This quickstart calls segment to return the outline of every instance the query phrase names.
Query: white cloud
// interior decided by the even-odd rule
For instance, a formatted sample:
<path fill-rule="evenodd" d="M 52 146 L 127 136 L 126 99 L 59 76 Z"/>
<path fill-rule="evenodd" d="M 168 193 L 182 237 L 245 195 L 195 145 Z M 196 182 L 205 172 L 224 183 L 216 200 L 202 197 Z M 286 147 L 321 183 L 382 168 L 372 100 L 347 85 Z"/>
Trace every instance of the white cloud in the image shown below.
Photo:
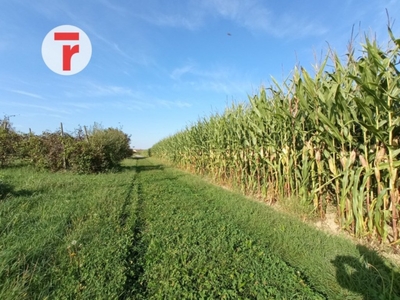
<path fill-rule="evenodd" d="M 156 13 L 152 16 L 142 16 L 142 18 L 149 22 L 159 26 L 176 27 L 185 28 L 191 30 L 197 29 L 203 25 L 203 20 L 201 16 L 192 15 L 186 16 L 180 15 L 178 14 L 168 15 L 160 13 Z"/>
<path fill-rule="evenodd" d="M 77 110 L 84 109 L 93 109 L 102 105 L 98 102 L 92 103 L 94 102 L 62 102 L 63 105 L 68 106 L 75 108 L 79 109 Z"/>
<path fill-rule="evenodd" d="M 98 2 L 100 2 L 107 8 L 112 10 L 116 12 L 120 15 L 122 16 L 126 16 L 129 12 L 128 10 L 121 6 L 115 5 L 115 3 L 113 3 L 107 0 L 101 0 Z"/>
<path fill-rule="evenodd" d="M 203 2 L 203 5 L 209 9 L 210 11 L 214 11 L 218 13 L 220 15 L 224 17 L 232 19 L 236 19 L 239 15 L 243 7 L 249 5 L 245 3 L 252 3 L 252 1 L 247 2 L 243 1 L 231 0 L 208 0 Z"/>
<path fill-rule="evenodd" d="M 169 108 L 177 107 L 180 108 L 187 108 L 192 106 L 193 105 L 187 102 L 179 101 L 178 101 L 158 100 L 157 103 L 161 105 L 162 106 Z"/>
<path fill-rule="evenodd" d="M 173 79 L 177 80 L 184 77 L 184 75 L 194 75 L 203 78 L 216 79 L 214 80 L 227 78 L 235 72 L 231 68 L 221 67 L 218 66 L 207 70 L 199 68 L 194 62 L 190 62 L 192 63 L 185 65 L 182 67 L 175 68 L 171 73 L 170 76 Z"/>
<path fill-rule="evenodd" d="M 307 36 L 316 36 L 321 35 L 327 31 L 321 24 L 318 24 L 313 21 L 305 19 L 297 15 L 287 13 L 283 15 L 268 9 L 264 2 L 257 0 L 249 0 L 245 1 L 237 0 L 209 0 L 202 2 L 210 12 L 218 15 L 224 18 L 229 19 L 246 28 L 251 31 L 264 32 L 280 38 L 288 37 L 295 38 Z"/>
<path fill-rule="evenodd" d="M 136 93 L 131 89 L 127 87 L 112 85 L 105 85 L 92 82 L 89 81 L 79 86 L 75 86 L 74 89 L 70 88 L 67 88 L 68 92 L 65 92 L 65 95 L 70 98 L 89 97 L 106 97 L 111 96 L 115 97 L 120 96 L 136 97 L 138 93 Z"/>
<path fill-rule="evenodd" d="M 189 73 L 194 70 L 194 66 L 190 64 L 189 64 L 182 67 L 178 68 L 175 69 L 171 72 L 170 77 L 175 80 L 179 80 L 183 75 Z"/>
<path fill-rule="evenodd" d="M 296 14 L 289 14 L 283 15 L 269 9 L 266 2 L 259 0 L 206 0 L 202 1 L 189 1 L 185 6 L 177 8 L 174 12 L 167 12 L 153 11 L 149 13 L 138 16 L 150 23 L 160 26 L 177 27 L 193 30 L 206 26 L 210 18 L 220 18 L 229 20 L 247 29 L 252 32 L 263 32 L 279 38 L 295 38 L 307 36 L 316 36 L 324 34 L 327 30 L 320 24 Z"/>
<path fill-rule="evenodd" d="M 139 100 L 131 99 L 127 99 L 129 100 L 113 101 L 113 103 L 111 105 L 116 108 L 121 109 L 133 111 L 136 110 L 142 111 L 146 109 L 150 109 L 155 108 L 155 105 L 149 101 L 147 102 Z"/>
<path fill-rule="evenodd" d="M 180 83 L 175 87 L 178 89 L 183 89 L 190 88 L 191 90 L 204 91 L 210 91 L 227 94 L 243 97 L 247 94 L 253 91 L 253 84 L 251 79 L 246 77 L 246 74 L 239 72 L 235 69 L 230 67 L 218 66 L 212 67 L 208 69 L 204 69 L 197 66 L 193 61 L 192 63 L 176 68 L 171 72 L 170 77 Z"/>
<path fill-rule="evenodd" d="M 27 103 L 21 103 L 13 101 L 10 101 L 6 102 L 0 102 L 1 105 L 13 107 L 30 108 L 37 109 L 43 111 L 53 112 L 61 114 L 69 114 L 72 112 L 63 109 L 55 108 L 49 106 L 39 105 Z"/>
<path fill-rule="evenodd" d="M 19 90 L 8 90 L 8 91 L 19 94 L 30 97 L 40 99 L 45 99 L 42 96 L 32 93 Z"/>

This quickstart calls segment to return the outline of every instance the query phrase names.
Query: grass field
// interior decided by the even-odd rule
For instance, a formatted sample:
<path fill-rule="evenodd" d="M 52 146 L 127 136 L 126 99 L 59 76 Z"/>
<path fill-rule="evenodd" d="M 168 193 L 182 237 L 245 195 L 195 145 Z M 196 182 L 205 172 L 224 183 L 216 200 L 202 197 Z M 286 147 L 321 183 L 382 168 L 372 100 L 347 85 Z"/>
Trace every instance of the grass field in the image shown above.
<path fill-rule="evenodd" d="M 395 299 L 400 299 L 399 269 L 383 260 L 374 252 L 341 237 L 330 236 L 288 216 L 275 211 L 265 205 L 207 183 L 201 178 L 164 166 L 156 160 L 147 158 L 139 160 L 125 160 L 121 172 L 96 175 L 77 175 L 69 173 L 55 173 L 39 172 L 29 167 L 10 167 L 0 171 L 0 299 Z"/>

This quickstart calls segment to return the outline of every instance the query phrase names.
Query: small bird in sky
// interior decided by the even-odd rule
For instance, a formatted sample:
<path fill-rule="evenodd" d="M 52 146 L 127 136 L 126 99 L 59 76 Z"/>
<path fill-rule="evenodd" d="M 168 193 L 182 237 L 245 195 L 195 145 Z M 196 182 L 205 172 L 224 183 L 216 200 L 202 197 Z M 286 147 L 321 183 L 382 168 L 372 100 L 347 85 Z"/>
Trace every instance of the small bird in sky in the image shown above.
<path fill-rule="evenodd" d="M 230 36 L 231 36 L 231 33 L 228 32 L 227 35 Z"/>

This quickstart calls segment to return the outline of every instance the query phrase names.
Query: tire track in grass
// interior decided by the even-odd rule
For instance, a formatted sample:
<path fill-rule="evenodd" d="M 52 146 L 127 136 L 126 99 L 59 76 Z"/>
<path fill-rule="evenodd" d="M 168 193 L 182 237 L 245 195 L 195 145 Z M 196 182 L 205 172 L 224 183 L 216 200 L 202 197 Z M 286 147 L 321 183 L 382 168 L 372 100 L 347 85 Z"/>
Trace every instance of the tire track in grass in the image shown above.
<path fill-rule="evenodd" d="M 128 230 L 132 232 L 130 244 L 127 249 L 126 263 L 126 279 L 124 285 L 123 294 L 118 298 L 123 299 L 129 299 L 133 296 L 135 299 L 146 298 L 146 282 L 143 278 L 144 273 L 145 257 L 148 245 L 144 241 L 142 238 L 146 223 L 143 212 L 144 210 L 144 200 L 142 196 L 142 191 L 141 184 L 138 178 L 142 170 L 136 159 L 136 165 L 134 169 L 135 173 L 123 207 L 120 220 L 121 222 L 121 227 L 128 226 Z M 132 205 L 134 208 L 133 212 L 129 212 L 128 208 Z"/>
<path fill-rule="evenodd" d="M 226 191 L 216 193 L 210 196 L 206 194 L 207 186 L 200 184 L 191 176 L 168 168 L 165 172 L 147 172 L 142 174 L 143 190 L 146 199 L 147 229 L 145 239 L 150 240 L 146 255 L 147 259 L 145 274 L 147 281 L 147 294 L 148 298 L 167 299 L 325 299 L 325 296 L 308 285 L 298 270 L 286 264 L 278 255 L 274 254 L 260 241 L 240 228 L 230 214 L 223 214 L 217 204 Z M 153 166 L 145 166 L 149 170 L 157 169 Z M 152 165 L 152 160 L 146 162 Z"/>
<path fill-rule="evenodd" d="M 130 214 L 128 207 L 132 205 L 132 200 L 133 196 L 132 193 L 134 192 L 135 184 L 137 177 L 137 173 L 136 170 L 132 178 L 130 186 L 129 186 L 127 195 L 125 198 L 125 200 L 122 206 L 121 213 L 120 218 L 119 216 L 120 222 L 120 226 L 121 228 L 125 227 L 126 223 L 127 220 Z"/>

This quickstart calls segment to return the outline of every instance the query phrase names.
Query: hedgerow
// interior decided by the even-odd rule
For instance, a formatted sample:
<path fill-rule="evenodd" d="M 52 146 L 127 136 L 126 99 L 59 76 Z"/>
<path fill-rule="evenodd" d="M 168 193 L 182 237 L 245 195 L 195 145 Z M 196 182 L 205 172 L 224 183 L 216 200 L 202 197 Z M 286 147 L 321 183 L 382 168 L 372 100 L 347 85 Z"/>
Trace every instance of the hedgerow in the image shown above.
<path fill-rule="evenodd" d="M 96 123 L 92 129 L 83 131 L 80 126 L 73 134 L 65 133 L 61 130 L 52 132 L 46 131 L 39 135 L 18 133 L 11 126 L 7 116 L 0 123 L 0 168 L 12 162 L 27 162 L 40 169 L 46 169 L 51 171 L 70 170 L 79 173 L 96 173 L 109 171 L 117 168 L 122 160 L 132 155 L 132 151 L 130 148 L 130 137 L 125 133 L 119 129 L 111 128 L 104 129 Z"/>

